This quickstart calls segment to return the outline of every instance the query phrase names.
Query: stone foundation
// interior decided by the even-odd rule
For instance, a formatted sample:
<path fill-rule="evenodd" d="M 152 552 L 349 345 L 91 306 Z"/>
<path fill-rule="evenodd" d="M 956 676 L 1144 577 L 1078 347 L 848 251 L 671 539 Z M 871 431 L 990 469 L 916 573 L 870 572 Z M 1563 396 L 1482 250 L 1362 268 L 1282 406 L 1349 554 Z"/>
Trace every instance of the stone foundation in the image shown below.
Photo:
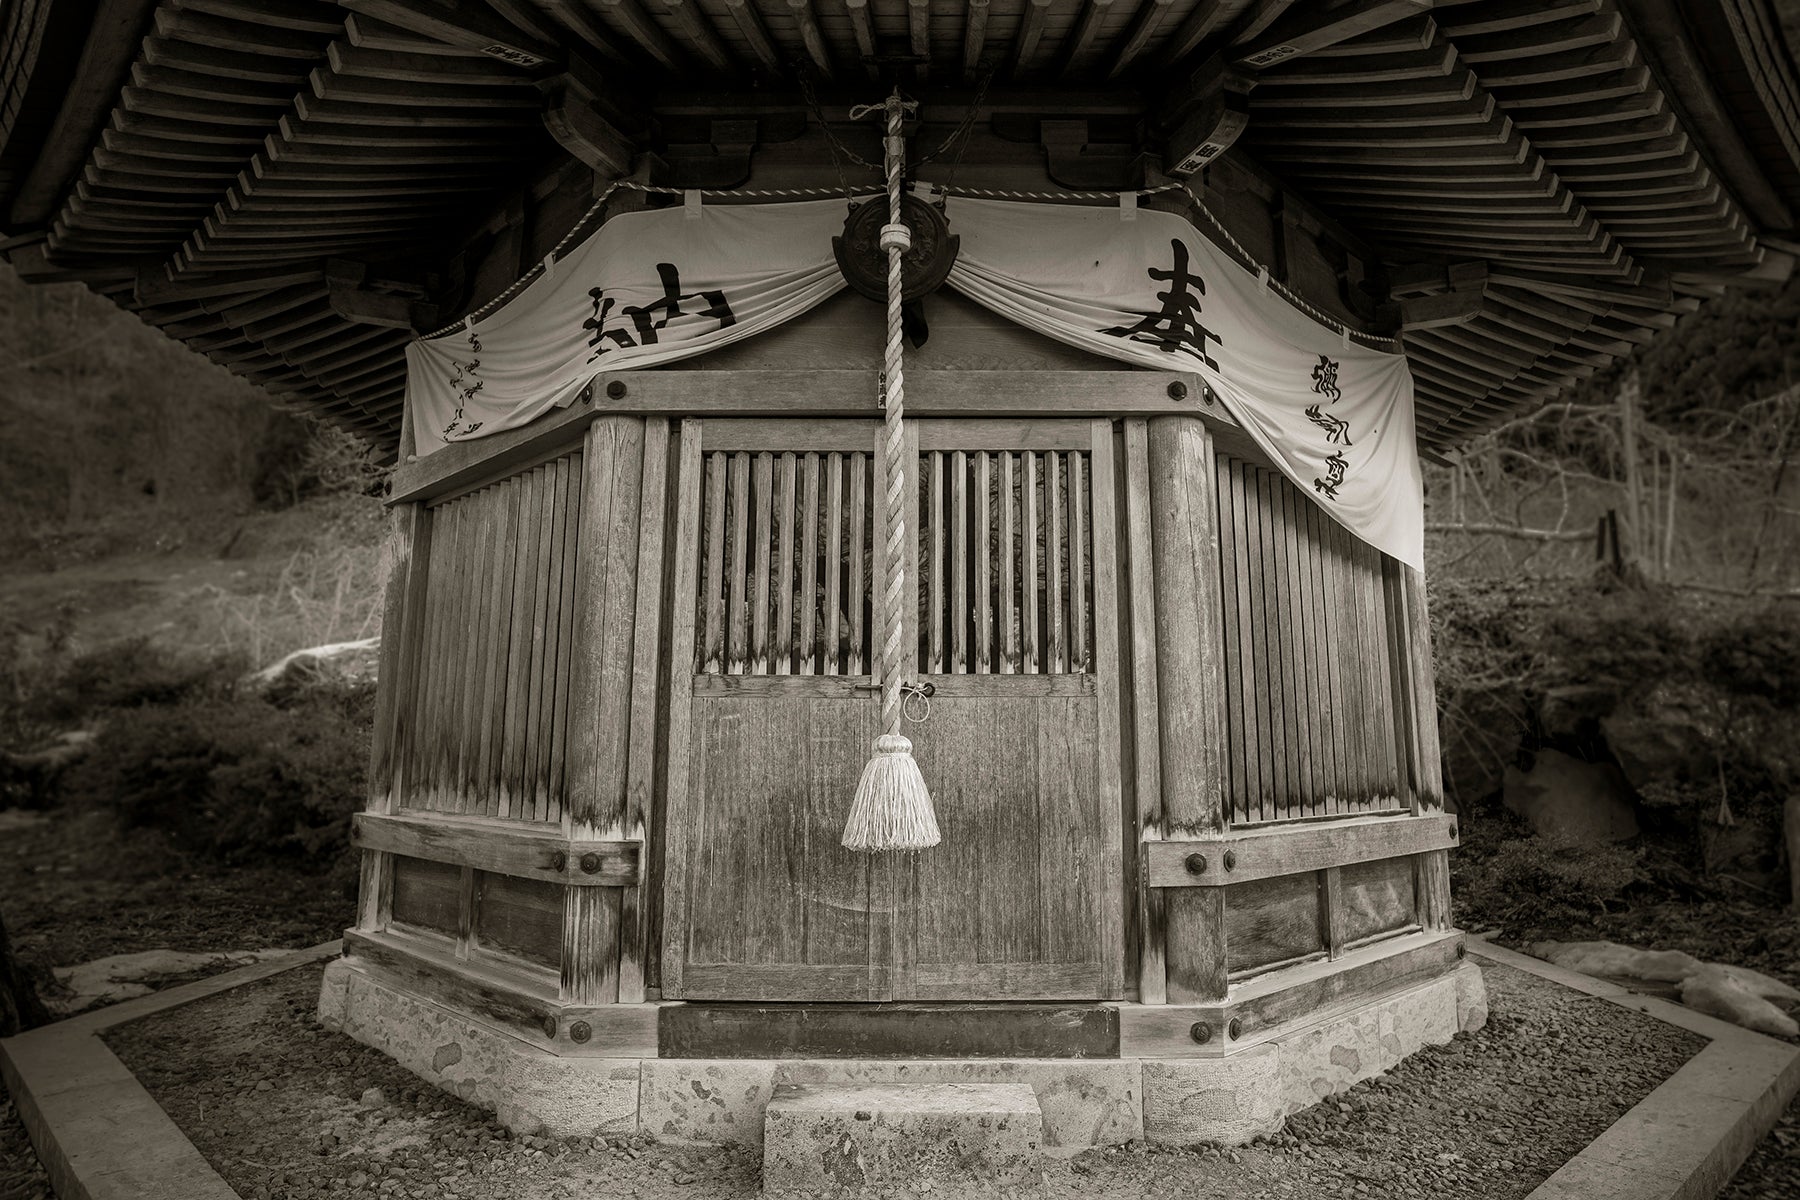
<path fill-rule="evenodd" d="M 927 1191 L 940 1195 L 1028 1184 L 1040 1165 L 1041 1115 L 1033 1090 L 1023 1083 L 1005 1084 L 932 1084 L 781 1085 L 767 1105 L 763 1175 L 764 1193 L 845 1196 Z"/>
<path fill-rule="evenodd" d="M 320 998 L 320 1019 L 328 1026 L 389 1054 L 425 1081 L 492 1111 L 511 1129 L 567 1136 L 644 1131 L 668 1140 L 762 1147 L 766 1108 L 778 1085 L 1026 1084 L 1041 1106 L 1043 1146 L 1063 1153 L 1144 1138 L 1161 1143 L 1241 1143 L 1278 1130 L 1287 1116 L 1387 1069 L 1420 1049 L 1482 1027 L 1488 1012 L 1480 970 L 1468 962 L 1440 977 L 1320 1014 L 1223 1057 L 1150 1059 L 611 1059 L 560 1057 L 404 990 L 346 958 L 328 964 Z"/>

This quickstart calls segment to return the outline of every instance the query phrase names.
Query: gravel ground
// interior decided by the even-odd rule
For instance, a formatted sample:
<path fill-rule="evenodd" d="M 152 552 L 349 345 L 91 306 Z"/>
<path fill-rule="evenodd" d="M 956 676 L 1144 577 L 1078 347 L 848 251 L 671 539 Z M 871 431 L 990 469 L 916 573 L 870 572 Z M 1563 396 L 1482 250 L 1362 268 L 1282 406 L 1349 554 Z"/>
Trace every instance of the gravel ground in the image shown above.
<path fill-rule="evenodd" d="M 320 972 L 309 967 L 115 1031 L 108 1041 L 239 1193 L 254 1200 L 298 1200 L 365 1193 L 486 1200 L 745 1198 L 757 1195 L 758 1162 L 741 1151 L 662 1145 L 645 1138 L 562 1142 L 509 1136 L 479 1111 L 429 1087 L 378 1053 L 320 1028 L 311 1016 Z M 1139 1145 L 1086 1152 L 1049 1164 L 1044 1180 L 1047 1197 L 1346 1198 L 1405 1196 L 1500 1198 L 1524 1196 L 1695 1053 L 1704 1040 L 1507 968 L 1484 965 L 1493 1013 L 1484 1031 L 1417 1054 L 1392 1072 L 1291 1119 L 1284 1133 L 1248 1148 L 1167 1150 Z M 1742 1196 L 1792 1195 L 1772 1176 Z"/>
<path fill-rule="evenodd" d="M 30 1145 L 22 1123 L 4 1089 L 0 1086 L 0 1200 L 54 1200 L 48 1178 Z"/>
<path fill-rule="evenodd" d="M 1727 1186 L 1719 1194 L 1719 1200 L 1793 1200 L 1800 1195 L 1800 1099 L 1797 1099 L 1753 1152 Z"/>

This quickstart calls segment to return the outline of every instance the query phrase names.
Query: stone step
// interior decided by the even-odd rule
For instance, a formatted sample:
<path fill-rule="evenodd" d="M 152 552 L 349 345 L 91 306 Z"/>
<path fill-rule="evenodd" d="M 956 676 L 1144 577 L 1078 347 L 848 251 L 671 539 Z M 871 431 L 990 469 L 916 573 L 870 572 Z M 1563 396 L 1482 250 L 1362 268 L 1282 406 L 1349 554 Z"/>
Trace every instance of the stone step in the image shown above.
<path fill-rule="evenodd" d="M 1024 1083 L 938 1084 L 784 1084 L 776 1087 L 764 1116 L 764 1194 L 853 1195 L 868 1187 L 875 1194 L 903 1186 L 915 1194 L 924 1183 L 933 1195 L 956 1195 L 975 1190 L 991 1195 L 1001 1188 L 1029 1186 L 1037 1177 L 1042 1155 L 1042 1115 L 1034 1090 Z"/>

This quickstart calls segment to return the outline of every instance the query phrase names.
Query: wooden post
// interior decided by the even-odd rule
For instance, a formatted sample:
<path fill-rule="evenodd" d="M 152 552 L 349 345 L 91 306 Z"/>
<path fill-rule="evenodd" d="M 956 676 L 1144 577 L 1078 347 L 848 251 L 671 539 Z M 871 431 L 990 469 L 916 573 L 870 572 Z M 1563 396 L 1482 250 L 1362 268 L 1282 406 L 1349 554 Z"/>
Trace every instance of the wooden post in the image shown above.
<path fill-rule="evenodd" d="M 641 417 L 606 417 L 589 426 L 584 449 L 580 528 L 581 557 L 575 590 L 575 624 L 564 828 L 575 839 L 621 839 L 634 836 L 627 828 L 628 763 L 631 732 L 645 433 Z M 620 1000 L 622 890 L 608 887 L 569 886 L 565 893 L 560 997 L 565 1003 L 602 1004 Z"/>
<path fill-rule="evenodd" d="M 641 477 L 641 514 L 636 583 L 636 629 L 633 649 L 624 825 L 624 838 L 639 840 L 639 882 L 621 891 L 618 1000 L 622 1003 L 639 1003 L 645 999 L 645 977 L 650 948 L 648 917 L 651 893 L 648 869 L 652 839 L 648 828 L 658 776 L 656 751 L 669 493 L 670 423 L 666 418 L 652 418 L 645 423 Z"/>
<path fill-rule="evenodd" d="M 1800 914 L 1800 794 L 1786 798 L 1783 809 L 1783 831 L 1790 881 L 1790 892 L 1791 908 L 1796 914 Z"/>
<path fill-rule="evenodd" d="M 1210 432 L 1198 417 L 1159 417 L 1148 422 L 1149 507 L 1155 565 L 1154 590 L 1159 649 L 1157 687 L 1161 780 L 1161 829 L 1141 831 L 1145 838 L 1209 838 L 1225 832 L 1226 751 L 1225 688 L 1219 566 L 1220 543 L 1215 504 L 1215 458 Z M 1173 1004 L 1223 1000 L 1227 971 L 1224 919 L 1227 888 L 1182 888 L 1166 896 L 1167 1000 Z"/>
<path fill-rule="evenodd" d="M 1393 644 L 1398 648 L 1396 667 L 1405 698 L 1399 717 L 1406 731 L 1407 758 L 1405 770 L 1411 784 L 1413 813 L 1418 814 L 1443 810 L 1442 774 L 1430 632 L 1424 575 L 1416 569 L 1388 559 L 1384 581 L 1390 590 L 1394 617 Z M 1447 849 L 1420 853 L 1415 860 L 1416 901 L 1421 925 L 1428 930 L 1442 930 L 1452 926 Z"/>
<path fill-rule="evenodd" d="M 1146 1004 L 1167 1003 L 1164 891 L 1147 886 L 1146 857 L 1140 849 L 1145 838 L 1159 837 L 1163 825 L 1157 679 L 1158 652 L 1154 584 L 1155 577 L 1148 456 L 1148 428 L 1145 419 L 1135 418 L 1124 421 L 1124 490 L 1129 593 L 1131 706 L 1133 730 L 1137 865 L 1134 889 L 1136 906 L 1139 1002 Z"/>
<path fill-rule="evenodd" d="M 368 812 L 386 814 L 397 812 L 409 781 L 403 768 L 410 759 L 406 747 L 414 726 L 414 691 L 428 571 L 430 519 L 422 503 L 397 505 L 389 514 L 388 573 L 384 588 L 383 622 L 378 667 L 378 690 L 372 731 Z M 357 928 L 368 933 L 386 927 L 391 897 L 391 856 L 385 852 L 367 851 L 362 853 Z"/>
<path fill-rule="evenodd" d="M 1640 377 L 1635 369 L 1627 373 L 1618 397 L 1622 462 L 1627 500 L 1626 510 L 1629 516 L 1629 534 L 1633 541 L 1633 548 L 1625 557 L 1627 561 L 1637 561 L 1644 539 L 1645 526 L 1642 487 L 1638 458 L 1637 429 L 1637 407 L 1641 392 Z M 1619 553 L 1615 544 L 1615 556 Z"/>

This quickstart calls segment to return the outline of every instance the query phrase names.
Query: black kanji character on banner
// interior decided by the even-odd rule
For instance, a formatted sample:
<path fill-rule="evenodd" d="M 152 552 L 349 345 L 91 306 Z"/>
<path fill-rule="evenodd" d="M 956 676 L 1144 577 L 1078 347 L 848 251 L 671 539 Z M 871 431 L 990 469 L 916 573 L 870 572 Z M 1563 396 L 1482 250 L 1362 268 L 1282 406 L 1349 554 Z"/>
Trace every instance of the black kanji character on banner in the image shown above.
<path fill-rule="evenodd" d="M 467 437 L 477 431 L 485 422 L 476 421 L 463 425 L 465 406 L 478 393 L 483 390 L 486 383 L 474 375 L 482 365 L 479 357 L 482 347 L 478 336 L 471 327 L 468 334 L 471 358 L 467 361 L 453 360 L 456 369 L 450 385 L 461 396 L 451 419 L 440 434 L 441 439 L 447 443 L 457 436 Z"/>
<path fill-rule="evenodd" d="M 1318 363 L 1313 367 L 1312 374 L 1313 383 L 1312 392 L 1326 396 L 1333 405 L 1342 397 L 1338 384 L 1339 364 L 1322 353 Z"/>
<path fill-rule="evenodd" d="M 671 263 L 658 263 L 657 269 L 664 293 L 661 298 L 642 306 L 625 306 L 619 309 L 620 316 L 631 318 L 632 330 L 606 328 L 615 303 L 613 298 L 605 297 L 601 288 L 591 289 L 589 294 L 593 304 L 593 315 L 582 324 L 591 333 L 589 343 L 594 349 L 589 362 L 607 351 L 600 343 L 608 339 L 618 348 L 657 344 L 659 331 L 676 318 L 689 315 L 716 319 L 720 330 L 732 326 L 736 319 L 722 289 L 709 289 L 683 294 L 678 269 Z M 696 300 L 704 302 L 705 307 L 693 312 L 683 312 L 682 303 Z"/>
<path fill-rule="evenodd" d="M 1208 354 L 1207 340 L 1221 344 L 1221 339 L 1197 320 L 1202 308 L 1199 297 L 1207 292 L 1202 277 L 1188 271 L 1188 249 L 1179 239 L 1172 239 L 1173 263 L 1169 270 L 1150 268 L 1147 275 L 1154 281 L 1168 281 L 1169 289 L 1155 293 L 1162 306 L 1157 312 L 1144 314 L 1134 326 L 1103 329 L 1099 332 L 1155 345 L 1165 351 L 1187 350 L 1217 372 L 1219 364 Z"/>
<path fill-rule="evenodd" d="M 1315 477 L 1312 484 L 1319 493 L 1333 500 L 1338 499 L 1337 488 L 1343 483 L 1348 464 L 1341 452 L 1334 452 L 1325 461 L 1328 476 L 1323 479 Z"/>
<path fill-rule="evenodd" d="M 1353 445 L 1349 437 L 1350 425 L 1346 420 L 1322 413 L 1321 406 L 1315 404 L 1305 409 L 1305 414 L 1311 422 L 1326 430 L 1328 442 L 1349 446 Z"/>

